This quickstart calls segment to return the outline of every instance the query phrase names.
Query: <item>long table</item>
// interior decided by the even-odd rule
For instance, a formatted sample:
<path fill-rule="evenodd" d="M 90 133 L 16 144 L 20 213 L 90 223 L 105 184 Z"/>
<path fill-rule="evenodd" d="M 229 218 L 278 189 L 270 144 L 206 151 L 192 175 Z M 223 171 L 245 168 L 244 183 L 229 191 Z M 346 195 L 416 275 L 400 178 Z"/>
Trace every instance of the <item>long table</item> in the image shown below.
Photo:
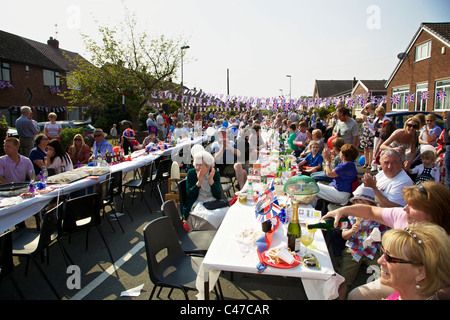
<path fill-rule="evenodd" d="M 236 202 L 229 210 L 207 252 L 197 277 L 196 285 L 199 292 L 197 296 L 200 300 L 209 298 L 209 292 L 213 289 L 221 271 L 225 271 L 258 274 L 257 266 L 259 262 L 255 246 L 252 250 L 242 250 L 242 245 L 235 237 L 246 228 L 261 230 L 261 224 L 257 222 L 255 216 L 254 205 Z M 322 232 L 319 230 L 315 233 L 314 244 L 317 248 L 313 250 L 307 249 L 316 256 L 321 266 L 320 270 L 309 268 L 301 264 L 291 269 L 283 269 L 269 266 L 259 275 L 271 275 L 300 278 L 308 298 L 312 300 L 325 300 L 337 297 L 337 288 L 345 279 L 334 271 L 332 263 Z M 271 247 L 286 246 L 287 238 L 285 228 L 282 224 L 283 232 L 275 232 Z"/>
<path fill-rule="evenodd" d="M 37 213 L 41 211 L 53 198 L 91 187 L 106 179 L 109 174 L 104 174 L 95 179 L 82 179 L 68 184 L 64 184 L 59 188 L 45 194 L 38 194 L 32 198 L 23 199 L 19 196 L 13 197 L 9 197 L 7 201 L 11 201 L 12 205 L 0 208 L 0 232 L 4 232 Z M 162 156 L 171 156 L 181 149 L 190 145 L 201 143 L 206 140 L 206 136 L 201 136 L 192 140 L 188 139 L 183 140 L 174 147 L 163 150 L 154 151 L 148 154 L 143 150 L 139 150 L 132 153 L 131 157 L 131 161 L 126 161 L 113 165 L 109 166 L 111 174 L 119 171 L 126 173 L 144 166 Z"/>

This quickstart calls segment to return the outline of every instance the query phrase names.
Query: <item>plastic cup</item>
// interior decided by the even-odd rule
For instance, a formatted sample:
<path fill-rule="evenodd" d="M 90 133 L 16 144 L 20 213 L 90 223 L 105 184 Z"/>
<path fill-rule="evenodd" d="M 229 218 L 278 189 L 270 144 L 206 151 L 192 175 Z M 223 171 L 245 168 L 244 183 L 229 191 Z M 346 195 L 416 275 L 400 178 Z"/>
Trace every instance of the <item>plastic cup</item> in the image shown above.
<path fill-rule="evenodd" d="M 295 259 L 292 254 L 288 251 L 286 247 L 282 247 L 277 254 L 277 257 L 289 264 L 293 264 L 295 260 Z"/>

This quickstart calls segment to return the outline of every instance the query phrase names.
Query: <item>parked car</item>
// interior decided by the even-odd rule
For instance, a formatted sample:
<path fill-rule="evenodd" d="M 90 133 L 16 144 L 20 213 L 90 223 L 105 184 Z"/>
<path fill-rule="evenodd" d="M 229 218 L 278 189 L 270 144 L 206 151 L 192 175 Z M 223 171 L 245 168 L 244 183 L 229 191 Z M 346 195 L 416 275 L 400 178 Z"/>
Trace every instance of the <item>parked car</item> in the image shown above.
<path fill-rule="evenodd" d="M 403 111 L 401 112 L 391 112 L 386 114 L 386 116 L 390 118 L 395 124 L 398 128 L 404 128 L 404 124 L 407 119 L 412 116 L 420 113 L 425 115 L 432 113 L 436 116 L 436 125 L 437 125 L 443 129 L 445 124 L 443 119 L 442 116 L 432 112 L 420 111 Z"/>
<path fill-rule="evenodd" d="M 57 123 L 61 124 L 62 128 L 72 128 L 74 129 L 83 128 L 84 136 L 86 144 L 92 146 L 94 140 L 93 139 L 93 134 L 95 130 L 95 128 L 88 122 L 63 121 L 57 121 Z M 44 131 L 44 127 L 46 122 L 38 122 L 39 128 L 42 133 Z"/>

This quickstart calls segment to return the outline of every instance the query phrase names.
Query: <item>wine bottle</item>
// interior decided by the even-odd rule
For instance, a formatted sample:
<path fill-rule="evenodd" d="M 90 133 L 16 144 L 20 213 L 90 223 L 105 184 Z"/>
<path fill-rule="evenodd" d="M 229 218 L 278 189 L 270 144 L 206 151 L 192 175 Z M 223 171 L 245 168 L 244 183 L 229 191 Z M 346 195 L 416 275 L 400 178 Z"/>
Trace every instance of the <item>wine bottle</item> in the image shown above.
<path fill-rule="evenodd" d="M 337 228 L 334 227 L 335 219 L 333 218 L 327 218 L 315 224 L 311 224 L 306 227 L 309 229 L 321 229 L 329 231 L 344 229 L 348 228 L 349 224 L 349 219 L 345 216 L 344 216 L 339 219 L 339 223 Z"/>
<path fill-rule="evenodd" d="M 292 252 L 296 251 L 296 252 L 300 250 L 300 246 L 301 240 L 300 242 L 301 234 L 301 229 L 298 217 L 298 207 L 299 203 L 293 199 L 292 204 L 293 208 L 292 217 L 290 222 L 288 226 L 287 234 L 288 238 L 288 246 L 291 251 Z"/>

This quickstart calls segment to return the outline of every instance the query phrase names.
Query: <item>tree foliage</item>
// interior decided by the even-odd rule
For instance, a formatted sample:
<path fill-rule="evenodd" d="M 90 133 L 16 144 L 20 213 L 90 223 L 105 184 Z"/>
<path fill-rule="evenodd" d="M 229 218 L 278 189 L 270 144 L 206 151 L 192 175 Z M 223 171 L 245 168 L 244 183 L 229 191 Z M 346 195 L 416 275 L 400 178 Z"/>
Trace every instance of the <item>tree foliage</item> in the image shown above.
<path fill-rule="evenodd" d="M 122 104 L 122 97 L 125 96 L 125 109 L 132 117 L 133 127 L 139 128 L 139 112 L 154 90 L 165 90 L 175 88 L 171 81 L 176 75 L 181 62 L 182 46 L 186 44 L 181 38 L 170 39 L 162 35 L 152 37 L 145 31 L 141 32 L 137 31 L 137 23 L 135 17 L 126 10 L 125 20 L 116 26 L 98 26 L 98 32 L 100 36 L 99 42 L 86 35 L 82 35 L 83 41 L 90 56 L 90 62 L 78 56 L 74 62 L 78 67 L 71 72 L 67 80 L 71 87 L 77 90 L 69 90 L 62 94 L 72 105 L 95 106 L 103 106 L 108 103 L 113 104 Z"/>

